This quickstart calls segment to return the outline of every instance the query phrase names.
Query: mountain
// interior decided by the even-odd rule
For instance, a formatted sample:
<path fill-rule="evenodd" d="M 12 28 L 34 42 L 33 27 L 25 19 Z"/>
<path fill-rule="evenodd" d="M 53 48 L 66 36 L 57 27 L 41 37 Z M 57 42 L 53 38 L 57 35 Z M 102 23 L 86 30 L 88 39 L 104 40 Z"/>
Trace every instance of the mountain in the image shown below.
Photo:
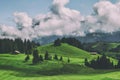
<path fill-rule="evenodd" d="M 119 42 L 120 40 L 120 31 L 112 33 L 99 33 L 101 32 L 95 33 L 90 33 L 83 37 L 75 37 L 82 42 L 86 43 L 95 42 Z"/>
<path fill-rule="evenodd" d="M 35 39 L 33 40 L 36 42 L 38 42 L 43 45 L 43 44 L 47 44 L 53 42 L 54 42 L 54 40 L 58 39 L 56 38 L 69 37 L 73 37 L 77 39 L 83 43 L 87 43 L 100 42 L 120 42 L 120 31 L 112 33 L 104 33 L 98 32 L 85 34 L 87 35 L 85 36 L 80 37 L 82 36 L 58 36 L 54 35 L 50 36 L 46 36 Z"/>

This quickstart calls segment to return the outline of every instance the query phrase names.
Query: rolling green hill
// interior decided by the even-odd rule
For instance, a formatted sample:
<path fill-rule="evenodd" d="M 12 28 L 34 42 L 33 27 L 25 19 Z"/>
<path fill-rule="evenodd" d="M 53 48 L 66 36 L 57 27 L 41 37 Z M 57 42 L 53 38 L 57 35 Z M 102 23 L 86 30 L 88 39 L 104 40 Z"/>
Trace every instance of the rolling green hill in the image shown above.
<path fill-rule="evenodd" d="M 47 51 L 51 54 L 56 54 L 60 56 L 62 56 L 74 58 L 90 58 L 91 55 L 89 55 L 91 54 L 83 50 L 72 46 L 68 44 L 64 44 L 64 43 L 60 46 L 54 47 L 53 44 L 50 44 L 42 46 L 37 48 L 38 49 L 40 53 L 45 53 Z"/>
<path fill-rule="evenodd" d="M 67 44 L 62 44 L 61 46 L 55 47 L 51 44 L 46 45 L 42 46 L 41 46 L 37 48 L 39 50 L 39 54 L 45 55 L 44 54 L 46 51 L 47 50 L 52 57 L 55 53 L 56 55 L 57 53 L 58 57 L 63 56 L 63 62 L 58 61 L 54 60 L 49 61 L 45 61 L 36 65 L 32 65 L 32 55 L 30 55 L 30 59 L 27 63 L 23 62 L 25 57 L 25 55 L 23 54 L 16 55 L 6 54 L 0 54 L 0 80 L 35 80 L 68 80 L 119 80 L 119 78 L 120 72 L 117 70 L 97 70 L 84 66 L 84 58 L 90 58 L 88 59 L 98 58 L 96 57 L 100 55 L 90 55 L 90 53 L 72 46 L 71 46 Z M 70 59 L 70 63 L 67 63 L 68 56 Z M 111 60 L 113 60 L 112 58 Z M 99 76 L 99 79 L 98 78 Z"/>

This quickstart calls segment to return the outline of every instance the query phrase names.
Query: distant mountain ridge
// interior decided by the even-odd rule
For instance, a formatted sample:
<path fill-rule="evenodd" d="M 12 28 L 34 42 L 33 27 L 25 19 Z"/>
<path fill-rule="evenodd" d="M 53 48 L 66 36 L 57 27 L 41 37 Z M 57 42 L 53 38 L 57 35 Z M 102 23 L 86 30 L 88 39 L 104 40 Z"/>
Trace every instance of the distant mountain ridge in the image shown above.
<path fill-rule="evenodd" d="M 77 39 L 83 43 L 87 43 L 100 42 L 120 42 L 120 31 L 112 33 L 99 33 L 101 32 L 95 33 L 90 33 L 85 36 L 81 37 L 82 36 L 58 36 L 54 35 L 50 36 L 41 37 L 37 39 L 34 39 L 35 42 L 39 42 L 41 44 L 47 44 L 53 42 L 54 42 L 54 40 L 58 39 L 56 38 L 69 37 L 73 37 Z"/>
<path fill-rule="evenodd" d="M 78 37 L 76 38 L 82 42 L 86 43 L 95 42 L 120 42 L 120 30 L 119 32 L 109 33 L 91 33 L 86 35 L 86 36 L 82 37 Z"/>

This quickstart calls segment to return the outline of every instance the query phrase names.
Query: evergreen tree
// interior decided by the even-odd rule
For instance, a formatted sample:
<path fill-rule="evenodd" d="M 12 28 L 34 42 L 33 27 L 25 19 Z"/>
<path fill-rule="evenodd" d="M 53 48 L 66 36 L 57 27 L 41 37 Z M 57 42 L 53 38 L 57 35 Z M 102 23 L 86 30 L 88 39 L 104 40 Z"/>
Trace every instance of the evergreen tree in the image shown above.
<path fill-rule="evenodd" d="M 89 66 L 89 63 L 87 58 L 85 58 L 85 62 L 84 62 L 86 66 Z"/>
<path fill-rule="evenodd" d="M 45 61 L 44 60 L 42 55 L 40 55 L 39 60 L 41 62 Z"/>
<path fill-rule="evenodd" d="M 63 57 L 61 56 L 59 60 L 62 61 L 63 61 Z"/>
<path fill-rule="evenodd" d="M 83 49 L 83 46 L 80 41 L 75 38 L 71 37 L 67 38 L 63 37 L 60 41 L 62 43 L 68 43 L 70 45 Z"/>
<path fill-rule="evenodd" d="M 39 58 L 38 51 L 36 50 L 34 50 L 33 54 L 33 58 L 32 62 L 33 64 L 37 64 L 39 62 Z"/>
<path fill-rule="evenodd" d="M 97 60 L 94 60 L 94 59 L 90 61 L 90 64 L 86 59 L 85 61 L 85 65 L 96 69 L 110 69 L 114 68 L 113 62 L 111 62 L 109 58 L 108 58 L 103 54 L 102 56 L 97 58 Z"/>
<path fill-rule="evenodd" d="M 59 38 L 58 39 L 54 41 L 54 46 L 60 46 L 61 44 L 61 42 Z"/>
<path fill-rule="evenodd" d="M 58 60 L 58 57 L 55 53 L 54 58 L 56 60 Z"/>
<path fill-rule="evenodd" d="M 68 58 L 67 62 L 70 63 L 70 59 Z"/>
<path fill-rule="evenodd" d="M 27 62 L 30 58 L 28 54 L 25 58 L 25 62 Z"/>
<path fill-rule="evenodd" d="M 45 56 L 45 60 L 49 60 L 49 55 L 48 51 L 46 51 Z"/>
<path fill-rule="evenodd" d="M 24 41 L 18 38 L 18 39 L 13 40 L 9 39 L 0 39 L 0 53 L 12 53 L 10 52 L 14 53 L 16 51 L 20 51 L 18 52 L 24 53 L 31 54 L 32 50 L 35 46 L 36 46 L 38 45 L 34 42 L 30 42 L 32 41 L 26 40 Z"/>

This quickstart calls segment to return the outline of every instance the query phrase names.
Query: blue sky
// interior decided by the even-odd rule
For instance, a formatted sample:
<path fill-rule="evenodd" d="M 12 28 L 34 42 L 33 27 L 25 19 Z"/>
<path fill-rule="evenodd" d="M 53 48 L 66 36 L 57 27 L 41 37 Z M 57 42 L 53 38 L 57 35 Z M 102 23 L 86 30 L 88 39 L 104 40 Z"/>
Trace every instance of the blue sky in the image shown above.
<path fill-rule="evenodd" d="M 0 3 L 0 24 L 5 24 L 10 25 L 14 24 L 12 20 L 13 20 L 13 18 L 12 14 L 15 12 L 24 12 L 28 13 L 31 17 L 35 17 L 34 16 L 39 14 L 40 13 L 47 13 L 49 10 L 50 5 L 51 7 L 52 1 L 53 0 L 1 0 Z M 72 9 L 74 9 L 80 11 L 82 15 L 88 15 L 92 13 L 92 8 L 95 3 L 99 1 L 100 0 L 70 0 L 70 3 L 66 5 L 68 7 Z M 112 2 L 116 2 L 118 0 L 111 0 Z"/>

